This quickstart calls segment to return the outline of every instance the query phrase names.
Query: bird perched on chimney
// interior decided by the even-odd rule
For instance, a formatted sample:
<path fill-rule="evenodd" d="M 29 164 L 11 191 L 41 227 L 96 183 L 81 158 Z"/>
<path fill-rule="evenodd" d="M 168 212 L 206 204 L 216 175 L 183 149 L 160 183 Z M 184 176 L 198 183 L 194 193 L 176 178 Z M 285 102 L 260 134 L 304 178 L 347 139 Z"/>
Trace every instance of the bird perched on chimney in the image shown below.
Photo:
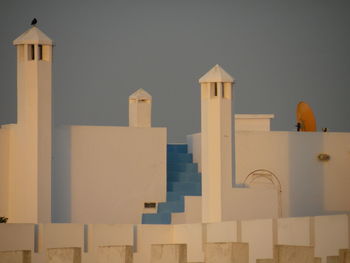
<path fill-rule="evenodd" d="M 32 26 L 35 26 L 37 24 L 37 20 L 38 19 L 34 18 L 31 23 Z"/>

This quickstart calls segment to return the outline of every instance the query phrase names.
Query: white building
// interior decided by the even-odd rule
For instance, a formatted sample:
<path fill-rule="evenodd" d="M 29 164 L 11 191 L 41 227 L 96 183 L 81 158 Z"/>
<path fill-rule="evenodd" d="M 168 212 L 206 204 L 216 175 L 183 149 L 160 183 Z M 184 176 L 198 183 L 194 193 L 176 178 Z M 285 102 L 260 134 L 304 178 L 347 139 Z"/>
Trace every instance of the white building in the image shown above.
<path fill-rule="evenodd" d="M 13 237 L 11 242 L 0 243 L 0 251 L 19 250 L 32 251 L 32 259 L 42 263 L 51 252 L 53 258 L 58 252 L 46 250 L 63 247 L 82 248 L 85 252 L 73 250 L 68 253 L 80 253 L 82 262 L 96 262 L 97 246 L 122 245 L 134 246 L 134 262 L 148 262 L 150 255 L 149 245 L 153 243 L 163 244 L 187 243 L 189 262 L 204 261 L 203 242 L 248 242 L 250 246 L 250 263 L 259 258 L 273 258 L 273 245 L 280 244 L 314 246 L 316 256 L 324 258 L 335 254 L 339 248 L 349 248 L 350 239 L 349 232 L 350 221 L 348 215 L 326 216 L 321 215 L 349 213 L 350 209 L 350 154 L 350 133 L 270 131 L 270 120 L 275 116 L 266 114 L 248 115 L 232 115 L 232 99 L 234 95 L 234 79 L 218 65 L 199 79 L 201 96 L 201 132 L 187 136 L 187 143 L 178 145 L 167 142 L 166 129 L 151 127 L 152 96 L 141 88 L 129 97 L 129 127 L 97 126 L 75 126 L 61 127 L 54 131 L 56 149 L 52 154 L 52 109 L 51 105 L 52 40 L 34 26 L 15 40 L 17 57 L 18 123 L 2 126 L 0 130 L 0 216 L 9 217 L 9 224 L 0 226 L 0 234 Z M 330 155 L 330 161 L 322 161 L 317 156 L 322 153 Z M 141 225 L 142 221 L 156 225 Z M 128 224 L 110 226 L 100 224 Z M 75 223 L 65 225 L 49 223 Z M 84 230 L 84 224 L 91 224 Z M 23 241 L 17 241 L 20 234 Z M 90 241 L 84 244 L 84 238 Z"/>

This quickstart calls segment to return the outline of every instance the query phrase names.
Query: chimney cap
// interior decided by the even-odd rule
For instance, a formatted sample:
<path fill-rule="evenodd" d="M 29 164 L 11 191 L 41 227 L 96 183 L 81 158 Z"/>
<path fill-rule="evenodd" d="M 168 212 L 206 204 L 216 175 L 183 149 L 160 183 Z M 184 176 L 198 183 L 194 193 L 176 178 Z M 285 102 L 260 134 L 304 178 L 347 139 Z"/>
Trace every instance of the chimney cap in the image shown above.
<path fill-rule="evenodd" d="M 36 26 L 32 26 L 31 28 L 26 31 L 14 40 L 13 43 L 14 45 L 27 44 L 36 44 L 53 45 L 53 41 L 42 31 Z"/>
<path fill-rule="evenodd" d="M 146 91 L 143 89 L 141 88 L 139 89 L 135 92 L 129 96 L 129 100 L 139 100 L 143 99 L 148 100 L 152 100 L 152 96 Z"/>
<path fill-rule="evenodd" d="M 220 65 L 217 64 L 199 79 L 199 83 L 218 82 L 228 82 L 232 83 L 234 82 L 234 78 L 223 69 Z"/>

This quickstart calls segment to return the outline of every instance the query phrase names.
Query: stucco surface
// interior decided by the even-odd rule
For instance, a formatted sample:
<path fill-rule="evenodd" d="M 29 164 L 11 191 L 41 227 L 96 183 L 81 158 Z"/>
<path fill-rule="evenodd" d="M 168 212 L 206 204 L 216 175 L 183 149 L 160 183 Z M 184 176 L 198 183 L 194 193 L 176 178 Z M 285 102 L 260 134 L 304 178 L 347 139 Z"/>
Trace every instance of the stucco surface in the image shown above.
<path fill-rule="evenodd" d="M 270 132 L 258 131 L 235 131 L 235 172 L 233 178 L 228 178 L 227 182 L 242 184 L 250 173 L 258 169 L 266 169 L 274 173 L 280 182 L 281 188 L 280 201 L 281 207 L 278 207 L 284 217 L 312 216 L 349 211 L 349 203 L 350 197 L 346 187 L 350 184 L 346 171 L 350 169 L 350 164 L 348 160 L 349 148 L 348 143 L 350 134 L 344 133 L 317 133 L 280 132 L 274 131 Z M 201 133 L 187 136 L 193 158 L 201 166 Z M 322 162 L 317 159 L 319 153 L 330 153 L 331 159 L 327 162 Z M 261 183 L 253 185 L 250 188 L 276 188 L 276 185 L 269 184 L 266 180 L 265 184 Z M 257 213 L 251 212 L 255 218 L 261 218 L 265 216 L 256 209 Z M 225 220 L 235 220 L 236 215 L 233 211 Z M 254 197 L 255 204 L 259 198 Z M 261 204 L 255 206 L 260 209 Z M 266 209 L 261 212 L 266 213 Z"/>
<path fill-rule="evenodd" d="M 350 263 L 350 249 L 340 249 L 339 252 L 339 259 L 340 263 Z"/>
<path fill-rule="evenodd" d="M 79 248 L 51 248 L 47 250 L 47 262 L 50 263 L 81 263 L 81 249 Z"/>
<path fill-rule="evenodd" d="M 327 256 L 326 261 L 326 263 L 339 263 L 340 261 L 339 260 L 339 256 Z"/>
<path fill-rule="evenodd" d="M 58 155 L 62 157 L 59 161 L 59 165 L 55 171 L 56 189 L 54 187 L 56 207 L 54 213 L 61 222 L 90 223 L 113 223 L 136 224 L 141 222 L 141 216 L 145 202 L 158 202 L 165 201 L 166 185 L 166 128 L 140 128 L 96 126 L 71 126 L 67 132 L 62 131 L 62 144 L 68 136 L 70 143 L 61 148 Z M 65 159 L 67 155 L 71 157 Z M 59 214 L 66 215 L 63 217 Z"/>
<path fill-rule="evenodd" d="M 237 242 L 237 224 L 236 220 L 231 222 L 225 222 L 211 223 L 207 224 L 207 233 L 206 231 L 207 237 L 207 242 L 213 243 L 218 242 Z"/>
<path fill-rule="evenodd" d="M 98 248 L 98 258 L 97 263 L 131 263 L 133 262 L 133 258 L 132 247 L 130 246 L 102 246 Z"/>
<path fill-rule="evenodd" d="M 249 263 L 255 263 L 256 259 L 261 258 L 273 258 L 273 223 L 272 219 L 265 219 L 263 220 L 255 220 L 243 221 L 241 222 L 242 228 L 242 242 L 249 243 Z"/>
<path fill-rule="evenodd" d="M 47 60 L 43 60 L 38 59 L 38 43 L 40 44 L 41 39 L 27 39 L 34 42 L 34 60 L 27 59 L 29 50 L 28 45 L 17 45 L 17 124 L 11 126 L 9 161 L 9 222 L 18 223 L 46 223 L 51 222 L 51 166 L 52 154 L 51 149 L 52 141 L 51 139 L 52 131 L 52 59 L 51 55 L 52 49 L 51 45 L 44 47 L 48 52 Z"/>
<path fill-rule="evenodd" d="M 340 248 L 346 248 L 349 246 L 348 219 L 349 221 L 348 215 L 337 215 L 333 216 L 319 216 L 315 217 L 315 256 L 320 257 L 325 261 L 327 256 L 338 255 Z"/>
<path fill-rule="evenodd" d="M 277 243 L 281 245 L 287 245 L 310 246 L 310 217 L 304 218 L 282 218 L 278 219 L 277 224 L 277 229 L 278 234 L 277 237 Z"/>
<path fill-rule="evenodd" d="M 31 263 L 31 251 L 4 251 L 0 252 L 0 262 L 7 263 Z"/>
<path fill-rule="evenodd" d="M 137 225 L 137 238 L 135 244 L 135 248 L 134 259 L 134 263 L 146 263 L 151 261 L 151 244 L 173 244 L 173 225 Z"/>
<path fill-rule="evenodd" d="M 5 127 L 6 126 L 0 126 L 0 216 L 3 216 L 8 217 L 9 215 L 8 207 L 9 197 L 9 157 L 10 131 L 9 126 Z"/>
<path fill-rule="evenodd" d="M 350 176 L 347 175 L 350 168 L 349 158 L 350 154 L 350 143 L 349 145 L 350 138 L 350 133 L 326 133 L 324 136 L 324 152 L 330 155 L 331 160 L 323 164 L 324 170 L 324 201 L 325 209 L 332 212 L 341 211 L 350 211 L 350 193 L 349 189 L 350 183 Z"/>
<path fill-rule="evenodd" d="M 298 246 L 276 245 L 274 248 L 274 258 L 275 262 L 280 263 L 301 263 L 299 262 L 308 263 L 314 263 L 314 247 Z"/>
<path fill-rule="evenodd" d="M 196 223 L 198 224 L 185 224 L 173 225 L 172 234 L 172 242 L 176 244 L 186 244 L 187 248 L 187 262 L 198 262 L 203 261 L 204 257 L 203 252 L 203 246 L 206 237 L 205 232 L 206 229 L 204 224 Z"/>
<path fill-rule="evenodd" d="M 34 224 L 12 224 L 6 223 L 8 224 L 0 224 L 0 251 L 5 251 L 34 250 Z"/>
<path fill-rule="evenodd" d="M 274 260 L 275 259 L 258 259 L 257 258 L 256 263 L 275 263 Z"/>
<path fill-rule="evenodd" d="M 187 248 L 185 244 L 155 244 L 151 246 L 151 263 L 186 263 L 187 261 Z"/>
<path fill-rule="evenodd" d="M 74 248 L 84 248 L 84 225 L 80 224 L 39 224 L 39 252 L 41 253 L 46 250 L 44 249 L 69 247 Z"/>
<path fill-rule="evenodd" d="M 249 247 L 247 243 L 207 243 L 205 246 L 205 262 L 208 263 L 249 263 Z"/>

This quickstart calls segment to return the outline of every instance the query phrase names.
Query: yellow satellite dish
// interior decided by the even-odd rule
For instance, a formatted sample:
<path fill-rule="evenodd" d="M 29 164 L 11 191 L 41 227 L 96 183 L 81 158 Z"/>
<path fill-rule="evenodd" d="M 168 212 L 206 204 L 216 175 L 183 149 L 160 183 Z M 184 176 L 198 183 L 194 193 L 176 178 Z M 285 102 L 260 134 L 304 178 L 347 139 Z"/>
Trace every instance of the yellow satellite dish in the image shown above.
<path fill-rule="evenodd" d="M 299 102 L 297 106 L 296 117 L 297 121 L 297 125 L 298 131 L 301 131 L 312 132 L 316 131 L 316 122 L 314 114 L 311 107 L 306 103 L 304 102 Z"/>

